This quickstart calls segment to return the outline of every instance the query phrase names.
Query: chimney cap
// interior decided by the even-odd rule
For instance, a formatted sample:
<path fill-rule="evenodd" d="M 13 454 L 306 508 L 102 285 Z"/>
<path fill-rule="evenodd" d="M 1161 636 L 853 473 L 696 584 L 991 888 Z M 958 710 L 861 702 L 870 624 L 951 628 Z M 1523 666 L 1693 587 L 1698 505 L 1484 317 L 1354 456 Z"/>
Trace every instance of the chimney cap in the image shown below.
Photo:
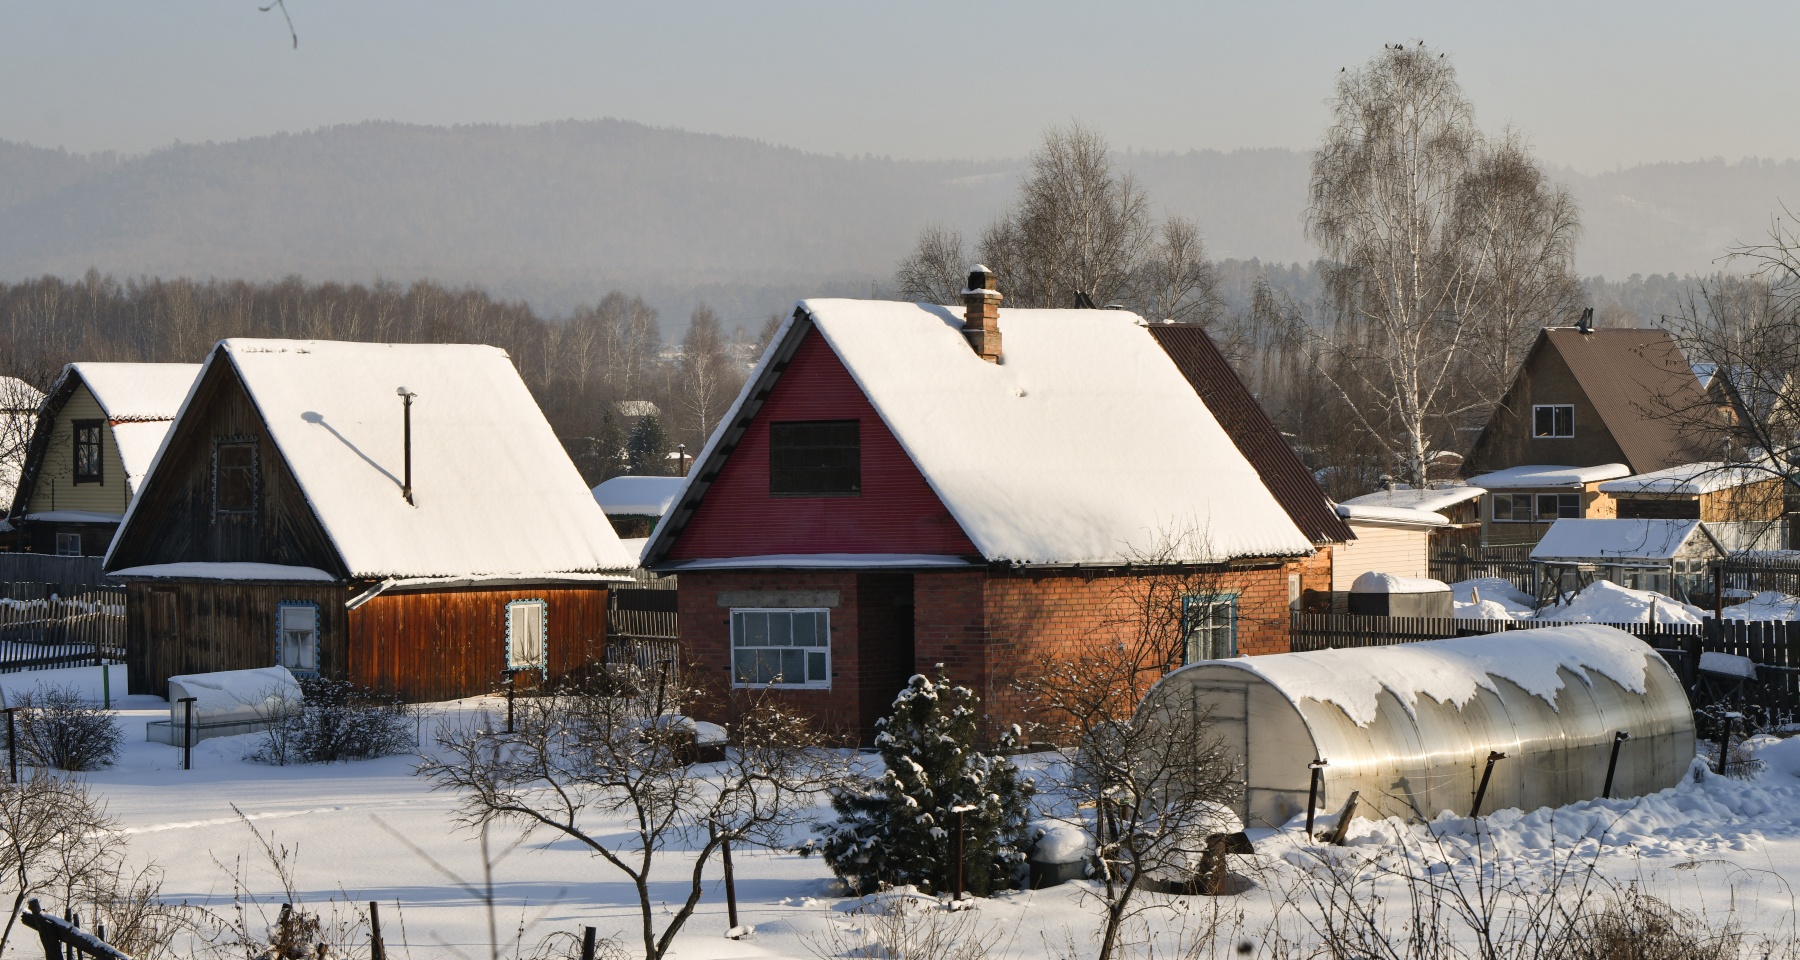
<path fill-rule="evenodd" d="M 977 263 L 970 268 L 966 281 L 965 289 L 960 294 L 966 298 L 972 296 L 996 299 L 1001 299 L 997 286 L 994 272 L 984 264 Z"/>

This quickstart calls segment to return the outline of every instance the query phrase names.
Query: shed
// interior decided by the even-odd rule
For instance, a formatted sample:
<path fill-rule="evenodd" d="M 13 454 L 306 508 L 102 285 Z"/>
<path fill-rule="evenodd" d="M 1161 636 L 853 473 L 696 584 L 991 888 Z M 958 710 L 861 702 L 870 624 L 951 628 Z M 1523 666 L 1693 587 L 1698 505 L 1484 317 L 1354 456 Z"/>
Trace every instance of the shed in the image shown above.
<path fill-rule="evenodd" d="M 1372 572 L 1407 578 L 1422 578 L 1431 576 L 1432 537 L 1438 530 L 1450 528 L 1450 523 L 1439 513 L 1415 507 L 1347 503 L 1336 505 L 1336 512 L 1354 533 L 1355 539 L 1331 546 L 1333 610 L 1342 612 L 1355 584 L 1363 575 Z"/>
<path fill-rule="evenodd" d="M 1569 589 L 1599 578 L 1632 589 L 1653 591 L 1685 601 L 1710 605 L 1711 583 L 1709 562 L 1723 557 L 1727 551 L 1704 521 L 1656 519 L 1558 519 L 1529 555 L 1541 574 Z"/>
<path fill-rule="evenodd" d="M 1305 813 L 1314 760 L 1323 760 L 1320 811 L 1337 811 L 1358 790 L 1367 816 L 1428 819 L 1445 810 L 1467 814 L 1490 750 L 1507 755 L 1495 765 L 1482 809 L 1556 807 L 1601 796 L 1616 733 L 1630 734 L 1620 750 L 1612 797 L 1633 797 L 1675 786 L 1695 756 L 1695 731 L 1689 702 L 1676 675 L 1654 649 L 1623 631 L 1599 625 L 1576 625 L 1363 649 L 1284 654 L 1192 664 L 1163 677 L 1139 710 L 1158 710 L 1163 703 L 1194 703 L 1211 713 L 1211 727 L 1242 764 L 1245 789 L 1235 808 L 1247 825 L 1277 826 Z"/>
<path fill-rule="evenodd" d="M 628 475 L 611 478 L 592 488 L 592 495 L 618 534 L 624 538 L 647 538 L 656 523 L 669 509 L 685 483 L 685 477 Z"/>
<path fill-rule="evenodd" d="M 1454 604 L 1450 586 L 1431 578 L 1397 576 L 1392 574 L 1370 571 L 1359 575 L 1350 588 L 1349 613 L 1378 616 L 1450 618 L 1454 612 Z"/>

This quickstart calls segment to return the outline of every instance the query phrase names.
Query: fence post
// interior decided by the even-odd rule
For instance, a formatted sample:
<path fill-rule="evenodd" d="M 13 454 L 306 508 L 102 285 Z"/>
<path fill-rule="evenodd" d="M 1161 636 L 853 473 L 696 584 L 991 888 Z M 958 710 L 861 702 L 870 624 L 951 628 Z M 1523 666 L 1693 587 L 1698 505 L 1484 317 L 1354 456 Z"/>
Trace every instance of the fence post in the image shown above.
<path fill-rule="evenodd" d="M 371 960 L 385 960 L 385 950 L 381 932 L 378 905 L 377 901 L 369 901 L 371 940 Z"/>
<path fill-rule="evenodd" d="M 722 841 L 721 848 L 725 890 L 727 900 L 729 928 L 734 932 L 739 925 L 734 870 L 731 856 L 730 841 L 728 837 Z"/>
<path fill-rule="evenodd" d="M 1471 820 L 1477 818 L 1490 780 L 1493 767 L 1497 761 L 1506 758 L 1506 754 L 1498 751 L 1490 751 L 1483 774 L 1478 786 L 1470 816 Z"/>
<path fill-rule="evenodd" d="M 5 708 L 7 724 L 10 783 L 18 784 L 18 768 L 17 733 L 15 719 L 15 713 L 19 708 L 15 706 L 9 706 Z"/>
<path fill-rule="evenodd" d="M 1629 732 L 1621 730 L 1616 732 L 1609 761 L 1602 794 L 1602 799 L 1610 799 L 1610 795 L 1614 782 L 1616 767 L 1623 743 L 1630 738 Z"/>
<path fill-rule="evenodd" d="M 596 940 L 597 936 L 596 928 L 591 926 L 584 926 L 581 951 L 581 960 L 596 960 L 597 946 Z"/>
<path fill-rule="evenodd" d="M 177 701 L 183 704 L 185 709 L 184 726 L 184 751 L 183 770 L 191 770 L 191 750 L 193 743 L 193 705 L 196 701 L 197 697 L 184 697 Z"/>

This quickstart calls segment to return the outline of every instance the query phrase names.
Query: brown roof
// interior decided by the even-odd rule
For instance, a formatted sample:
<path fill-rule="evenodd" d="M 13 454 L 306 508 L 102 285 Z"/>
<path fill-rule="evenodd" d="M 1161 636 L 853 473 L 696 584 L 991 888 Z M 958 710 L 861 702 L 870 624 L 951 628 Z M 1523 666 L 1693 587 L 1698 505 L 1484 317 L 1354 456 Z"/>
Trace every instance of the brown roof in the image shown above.
<path fill-rule="evenodd" d="M 1355 539 L 1313 477 L 1205 331 L 1196 324 L 1150 324 L 1148 331 L 1174 362 L 1298 528 L 1315 544 L 1348 542 Z"/>
<path fill-rule="evenodd" d="M 1691 419 L 1705 398 L 1695 373 L 1673 337 L 1665 330 L 1653 328 L 1602 328 L 1583 333 L 1572 326 L 1542 329 L 1536 348 L 1554 349 L 1560 355 L 1635 472 L 1647 472 L 1694 461 L 1699 456 L 1683 429 L 1692 427 Z"/>

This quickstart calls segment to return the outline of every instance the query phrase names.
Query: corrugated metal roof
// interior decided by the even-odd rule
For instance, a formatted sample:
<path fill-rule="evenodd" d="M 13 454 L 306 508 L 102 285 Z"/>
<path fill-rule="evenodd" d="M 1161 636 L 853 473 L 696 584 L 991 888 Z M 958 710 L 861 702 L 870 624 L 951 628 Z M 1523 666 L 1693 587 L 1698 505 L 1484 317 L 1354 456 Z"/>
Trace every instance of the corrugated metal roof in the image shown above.
<path fill-rule="evenodd" d="M 1558 351 L 1610 431 L 1634 471 L 1644 473 L 1698 459 L 1691 438 L 1683 437 L 1683 427 L 1692 428 L 1693 412 L 1704 398 L 1696 376 L 1672 336 L 1665 330 L 1650 328 L 1601 328 L 1585 334 L 1574 328 L 1546 328 L 1541 336 Z"/>
<path fill-rule="evenodd" d="M 1176 365 L 1301 532 L 1316 544 L 1351 541 L 1356 538 L 1339 516 L 1307 468 L 1201 326 L 1189 324 L 1152 324 L 1147 329 Z"/>

